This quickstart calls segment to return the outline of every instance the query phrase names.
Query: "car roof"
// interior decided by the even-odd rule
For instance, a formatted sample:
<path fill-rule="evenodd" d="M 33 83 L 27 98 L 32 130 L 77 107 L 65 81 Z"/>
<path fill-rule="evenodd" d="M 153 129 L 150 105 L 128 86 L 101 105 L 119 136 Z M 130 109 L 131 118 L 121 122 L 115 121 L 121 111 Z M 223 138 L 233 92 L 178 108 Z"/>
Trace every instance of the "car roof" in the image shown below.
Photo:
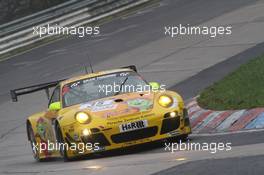
<path fill-rule="evenodd" d="M 121 72 L 127 71 L 132 72 L 134 71 L 128 68 L 121 68 L 119 69 L 108 70 L 96 72 L 83 75 L 79 76 L 76 76 L 65 80 L 60 83 L 61 86 L 63 86 L 70 83 L 75 82 L 79 80 L 90 78 L 96 77 L 104 75 L 116 73 Z"/>

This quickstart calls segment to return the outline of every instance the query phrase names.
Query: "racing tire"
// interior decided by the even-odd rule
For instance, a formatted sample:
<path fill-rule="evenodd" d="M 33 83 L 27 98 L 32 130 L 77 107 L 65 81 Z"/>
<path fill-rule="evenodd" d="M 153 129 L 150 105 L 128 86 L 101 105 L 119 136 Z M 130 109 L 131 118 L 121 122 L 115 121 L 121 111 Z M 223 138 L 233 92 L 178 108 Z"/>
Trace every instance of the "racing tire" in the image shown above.
<path fill-rule="evenodd" d="M 165 139 L 169 142 L 176 142 L 174 141 L 179 142 L 181 142 L 179 141 L 184 142 L 190 141 L 189 140 L 189 135 L 187 134 L 182 134 L 182 135 L 171 137 L 167 139 Z"/>
<path fill-rule="evenodd" d="M 27 139 L 29 139 L 32 150 L 33 156 L 36 161 L 40 162 L 44 160 L 45 159 L 40 159 L 39 155 L 39 151 L 33 146 L 37 144 L 33 130 L 31 124 L 28 124 L 27 126 L 28 136 L 29 138 Z"/>
<path fill-rule="evenodd" d="M 64 141 L 61 129 L 59 125 L 60 124 L 56 124 L 56 133 L 57 141 L 60 146 L 60 154 L 62 157 L 65 163 L 66 162 L 71 161 L 72 159 L 68 157 L 67 152 L 68 151 L 64 148 L 66 147 L 61 145 L 65 145 L 68 144 Z"/>
<path fill-rule="evenodd" d="M 179 140 L 182 140 L 180 141 L 185 142 L 189 140 L 189 135 L 188 134 L 184 134 L 180 136 L 179 135 Z"/>

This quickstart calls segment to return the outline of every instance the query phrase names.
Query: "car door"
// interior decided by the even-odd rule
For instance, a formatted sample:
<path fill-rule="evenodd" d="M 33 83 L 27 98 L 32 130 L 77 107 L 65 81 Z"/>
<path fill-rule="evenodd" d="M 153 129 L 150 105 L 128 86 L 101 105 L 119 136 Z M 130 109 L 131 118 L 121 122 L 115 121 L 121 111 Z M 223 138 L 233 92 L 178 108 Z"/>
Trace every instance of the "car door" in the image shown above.
<path fill-rule="evenodd" d="M 58 111 L 60 110 L 50 110 L 49 108 L 51 104 L 58 102 L 60 102 L 60 86 L 57 86 L 54 90 L 51 97 L 49 101 L 48 108 L 47 113 L 46 111 L 45 117 L 51 119 L 55 119 L 58 115 Z"/>

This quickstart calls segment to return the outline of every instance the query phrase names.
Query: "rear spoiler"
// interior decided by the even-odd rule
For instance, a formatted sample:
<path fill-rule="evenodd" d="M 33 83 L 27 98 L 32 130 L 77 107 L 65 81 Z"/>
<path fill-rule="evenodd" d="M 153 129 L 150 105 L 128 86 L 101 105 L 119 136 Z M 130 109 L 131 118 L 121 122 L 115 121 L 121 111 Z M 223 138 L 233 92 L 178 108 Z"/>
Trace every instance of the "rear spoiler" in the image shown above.
<path fill-rule="evenodd" d="M 137 69 L 135 65 L 128 65 L 130 66 L 120 67 L 123 69 L 130 69 L 136 72 L 137 72 Z"/>
<path fill-rule="evenodd" d="M 17 102 L 18 100 L 18 98 L 16 97 L 23 95 L 28 94 L 39 91 L 44 90 L 45 90 L 48 98 L 48 100 L 50 96 L 49 93 L 49 89 L 56 86 L 62 81 L 67 80 L 65 79 L 61 80 L 55 81 L 47 83 L 46 83 L 35 85 L 30 86 L 22 88 L 11 90 L 10 91 L 11 98 L 13 102 Z"/>
<path fill-rule="evenodd" d="M 22 88 L 11 90 L 10 91 L 11 98 L 13 102 L 17 102 L 18 100 L 18 98 L 16 97 L 23 95 L 28 94 L 39 91 L 44 90 L 45 90 L 48 98 L 48 100 L 50 96 L 49 93 L 49 89 L 56 86 L 62 81 L 66 80 L 67 79 L 63 79 L 61 80 L 55 81 L 47 83 L 46 83 L 35 85 L 30 86 Z M 126 69 L 130 69 L 136 72 L 137 72 L 137 69 L 135 65 L 129 65 L 131 66 L 122 67 L 120 68 Z"/>

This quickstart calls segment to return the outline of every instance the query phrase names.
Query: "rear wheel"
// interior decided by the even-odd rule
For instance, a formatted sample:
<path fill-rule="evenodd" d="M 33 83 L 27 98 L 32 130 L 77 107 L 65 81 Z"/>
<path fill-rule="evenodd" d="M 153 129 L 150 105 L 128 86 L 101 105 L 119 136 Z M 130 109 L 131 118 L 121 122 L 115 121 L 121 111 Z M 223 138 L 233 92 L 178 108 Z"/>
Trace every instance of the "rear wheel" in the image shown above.
<path fill-rule="evenodd" d="M 37 144 L 33 130 L 31 125 L 29 124 L 27 127 L 28 135 L 31 146 L 34 159 L 38 161 L 42 161 L 42 159 L 40 159 L 39 154 L 38 147 L 37 149 Z"/>

